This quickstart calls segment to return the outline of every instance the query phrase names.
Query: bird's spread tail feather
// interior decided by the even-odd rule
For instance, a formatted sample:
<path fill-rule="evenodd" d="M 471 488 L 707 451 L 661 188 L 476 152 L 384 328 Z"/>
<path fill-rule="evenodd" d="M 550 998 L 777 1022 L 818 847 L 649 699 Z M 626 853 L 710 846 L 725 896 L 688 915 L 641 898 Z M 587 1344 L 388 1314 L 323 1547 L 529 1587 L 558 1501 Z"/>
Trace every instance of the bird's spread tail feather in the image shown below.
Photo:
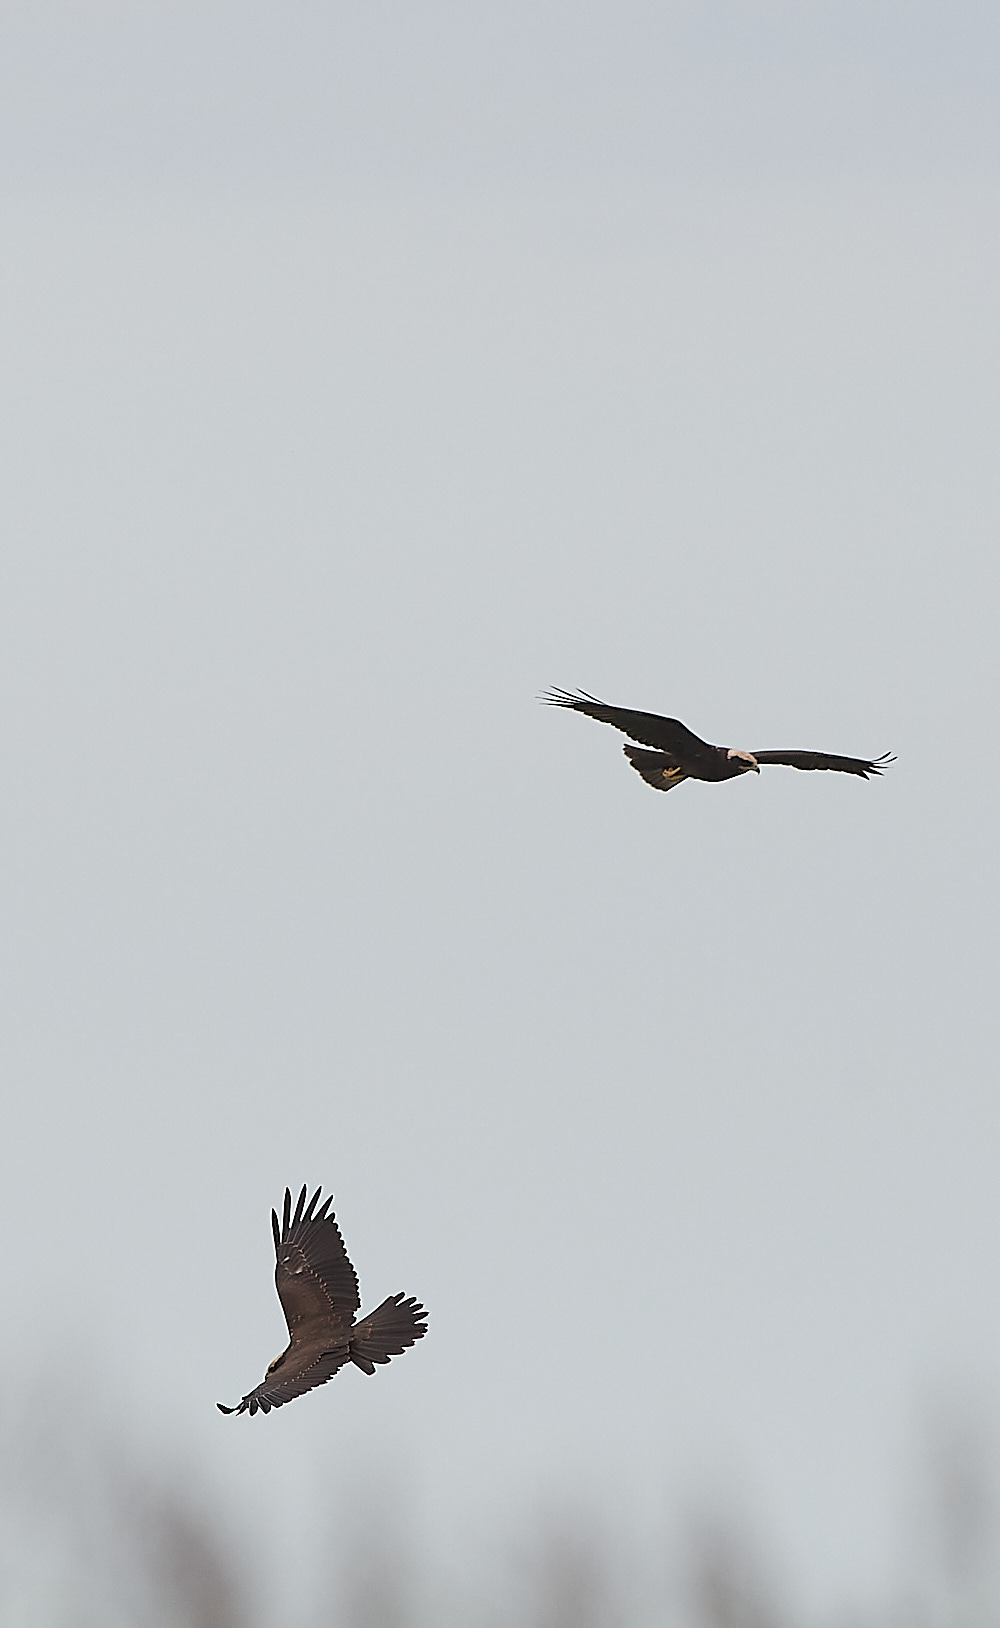
<path fill-rule="evenodd" d="M 622 749 L 632 765 L 645 781 L 655 789 L 666 791 L 681 783 L 688 777 L 670 754 L 646 750 L 626 743 Z"/>
<path fill-rule="evenodd" d="M 369 1375 L 374 1373 L 376 1364 L 387 1364 L 392 1356 L 401 1354 L 427 1332 L 427 1311 L 413 1298 L 407 1299 L 400 1293 L 387 1299 L 367 1317 L 352 1328 L 350 1338 L 350 1360 Z"/>

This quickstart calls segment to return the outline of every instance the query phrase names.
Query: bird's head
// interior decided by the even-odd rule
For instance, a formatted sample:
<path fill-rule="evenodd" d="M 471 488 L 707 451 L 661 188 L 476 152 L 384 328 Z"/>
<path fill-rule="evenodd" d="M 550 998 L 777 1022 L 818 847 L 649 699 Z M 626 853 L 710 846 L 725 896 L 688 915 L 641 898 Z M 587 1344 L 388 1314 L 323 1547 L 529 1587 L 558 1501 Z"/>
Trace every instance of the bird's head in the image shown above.
<path fill-rule="evenodd" d="M 277 1356 L 268 1366 L 266 1372 L 269 1374 L 275 1371 L 283 1362 L 287 1354 L 287 1350 Z"/>
<path fill-rule="evenodd" d="M 755 757 L 749 752 L 736 749 L 729 749 L 727 753 L 727 759 L 737 761 L 740 773 L 751 772 L 759 773 L 759 765 Z"/>

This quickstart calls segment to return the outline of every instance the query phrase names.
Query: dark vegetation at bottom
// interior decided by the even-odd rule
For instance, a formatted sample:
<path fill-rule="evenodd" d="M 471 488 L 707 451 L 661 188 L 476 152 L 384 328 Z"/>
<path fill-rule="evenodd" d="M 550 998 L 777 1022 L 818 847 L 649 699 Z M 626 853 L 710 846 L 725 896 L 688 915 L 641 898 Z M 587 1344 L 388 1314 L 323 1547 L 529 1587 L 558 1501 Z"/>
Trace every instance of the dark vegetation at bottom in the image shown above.
<path fill-rule="evenodd" d="M 928 1431 L 901 1500 L 913 1529 L 900 1551 L 911 1559 L 882 1600 L 868 1603 L 852 1587 L 847 1555 L 840 1613 L 807 1616 L 797 1609 L 777 1567 L 745 1523 L 709 1513 L 680 1516 L 657 1538 L 613 1540 L 598 1518 L 521 1512 L 458 1576 L 413 1549 L 397 1489 L 380 1489 L 346 1516 L 330 1504 L 330 1542 L 317 1552 L 301 1598 L 290 1593 L 281 1558 L 239 1540 L 188 1477 L 159 1478 L 135 1458 L 81 1433 L 5 1440 L 0 1472 L 3 1512 L 0 1542 L 0 1623 L 31 1628 L 285 1628 L 293 1619 L 298 1628 L 1000 1628 L 1000 1533 L 986 1433 L 969 1419 Z"/>

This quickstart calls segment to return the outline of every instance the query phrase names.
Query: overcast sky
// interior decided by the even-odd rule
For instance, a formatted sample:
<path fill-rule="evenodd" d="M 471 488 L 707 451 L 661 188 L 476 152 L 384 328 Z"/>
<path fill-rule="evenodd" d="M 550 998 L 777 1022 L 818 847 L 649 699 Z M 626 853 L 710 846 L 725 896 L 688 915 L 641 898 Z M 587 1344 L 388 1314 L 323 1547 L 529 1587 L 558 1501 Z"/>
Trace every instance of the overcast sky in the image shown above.
<path fill-rule="evenodd" d="M 23 1408 L 88 1387 L 156 1450 L 191 1465 L 248 1531 L 270 1511 L 287 1543 L 310 1527 L 302 1506 L 397 1471 L 433 1545 L 458 1552 L 539 1507 L 567 1499 L 643 1531 L 700 1499 L 748 1509 L 809 1614 L 891 1593 L 905 1543 L 898 1520 L 921 1417 L 943 1395 L 993 1416 L 998 1398 L 997 797 L 999 11 L 989 4 L 172 4 L 6 5 L 0 15 L 2 547 L 2 840 L 4 1301 Z M 331 1188 L 367 1306 L 400 1289 L 430 1306 L 429 1339 L 370 1380 L 354 1371 L 269 1419 L 221 1419 L 284 1343 L 267 1212 L 302 1181 Z M 614 731 L 536 704 L 551 683 L 678 716 L 712 742 L 899 756 L 881 782 L 780 771 L 657 797 L 628 769 Z"/>

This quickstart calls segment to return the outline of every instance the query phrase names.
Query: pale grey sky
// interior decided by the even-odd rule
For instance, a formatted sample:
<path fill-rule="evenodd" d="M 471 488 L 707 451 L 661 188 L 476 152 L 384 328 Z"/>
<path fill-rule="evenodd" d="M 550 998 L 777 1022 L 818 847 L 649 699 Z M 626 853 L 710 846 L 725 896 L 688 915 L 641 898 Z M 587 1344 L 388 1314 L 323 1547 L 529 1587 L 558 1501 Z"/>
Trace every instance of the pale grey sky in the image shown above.
<path fill-rule="evenodd" d="M 289 1543 L 305 1497 L 341 1497 L 364 1459 L 399 1466 L 435 1545 L 461 1547 L 534 1505 L 567 1497 L 650 1528 L 704 1491 L 747 1503 L 808 1612 L 891 1593 L 905 1455 L 929 1395 L 966 1394 L 988 1415 L 998 1405 L 995 756 L 997 568 L 997 11 L 984 5 L 575 6 L 8 6 L 0 17 L 4 476 L 2 594 L 3 1073 L 10 1105 L 0 1159 L 9 1224 L 2 1279 L 18 1370 L 73 1393 L 91 1380 L 152 1447 L 193 1464 L 247 1526 L 285 1500 Z M 355 1372 L 265 1421 L 219 1417 L 282 1345 L 267 1210 L 301 1181 L 330 1187 L 367 1304 L 401 1288 L 430 1306 L 430 1338 L 370 1381 Z M 628 769 L 613 731 L 536 705 L 550 683 L 673 714 L 724 744 L 900 755 L 874 784 L 782 771 L 656 798 Z"/>

